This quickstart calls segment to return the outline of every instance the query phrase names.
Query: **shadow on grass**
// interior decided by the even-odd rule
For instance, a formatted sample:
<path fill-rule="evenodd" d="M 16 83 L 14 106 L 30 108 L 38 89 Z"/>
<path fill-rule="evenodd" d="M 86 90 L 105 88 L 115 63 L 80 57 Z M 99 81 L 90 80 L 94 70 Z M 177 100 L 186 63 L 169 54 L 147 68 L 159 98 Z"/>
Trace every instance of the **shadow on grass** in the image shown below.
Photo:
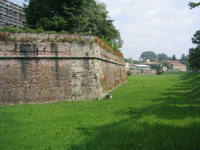
<path fill-rule="evenodd" d="M 130 108 L 127 110 L 122 110 L 121 112 L 117 112 L 118 115 L 126 114 L 128 117 L 126 119 L 103 126 L 99 127 L 91 128 L 79 128 L 80 131 L 86 136 L 88 140 L 79 145 L 73 145 L 70 149 L 79 150 L 123 150 L 138 150 L 142 149 L 155 150 L 160 149 L 165 150 L 195 150 L 200 149 L 200 108 L 200 75 L 188 73 L 181 76 L 181 82 L 177 85 L 166 91 L 161 98 L 152 99 L 151 101 L 156 103 L 152 105 L 140 109 Z M 149 120 L 145 120 L 144 117 L 150 118 Z M 186 118 L 186 122 L 182 121 Z M 166 120 L 170 122 L 165 123 Z M 187 118 L 189 119 L 187 123 Z"/>
<path fill-rule="evenodd" d="M 176 85 L 176 86 L 169 89 L 165 93 L 161 94 L 164 96 L 161 98 L 154 99 L 151 101 L 155 102 L 159 101 L 163 101 L 163 103 L 153 110 L 151 110 L 151 114 L 155 115 L 158 117 L 165 119 L 188 119 L 186 118 L 200 119 L 200 74 L 198 73 L 188 73 L 181 76 L 181 82 Z"/>
<path fill-rule="evenodd" d="M 191 103 L 193 103 L 200 104 L 200 74 L 198 73 L 188 73 L 182 76 L 182 80 L 186 81 L 184 83 L 184 85 L 180 85 L 180 88 L 183 88 L 184 86 L 188 87 L 189 92 L 187 93 L 188 99 Z"/>
<path fill-rule="evenodd" d="M 100 127 L 92 128 L 78 128 L 84 135 L 88 136 L 88 141 L 85 142 L 79 145 L 73 145 L 70 149 L 77 150 L 109 150 L 139 150 L 143 149 L 154 150 L 160 149 L 165 150 L 195 150 L 200 149 L 200 134 L 199 136 L 200 128 L 200 123 L 196 122 L 191 123 L 186 126 L 180 126 L 168 125 L 156 122 L 154 123 L 150 123 L 147 121 L 140 121 L 140 119 L 143 115 L 147 115 L 151 109 L 150 107 L 148 111 L 148 109 L 140 111 L 135 111 L 131 110 L 128 112 L 130 116 L 129 118 L 124 120 Z"/>
<path fill-rule="evenodd" d="M 160 149 L 165 150 L 175 150 L 179 149 L 181 150 L 196 149 L 200 148 L 199 142 L 200 138 L 196 135 L 199 133 L 199 124 L 193 124 L 187 127 L 176 127 L 167 125 L 163 125 L 159 124 L 151 126 L 151 125 L 145 123 L 140 125 L 140 129 L 131 129 L 130 127 L 134 123 L 129 120 L 122 123 L 112 124 L 109 126 L 93 129 L 93 132 L 88 134 L 88 129 L 81 129 L 83 133 L 89 136 L 92 136 L 92 139 L 85 143 L 79 145 L 74 146 L 70 149 L 79 150 L 135 150 L 139 149 L 158 150 Z M 192 133 L 191 131 L 192 128 Z"/>

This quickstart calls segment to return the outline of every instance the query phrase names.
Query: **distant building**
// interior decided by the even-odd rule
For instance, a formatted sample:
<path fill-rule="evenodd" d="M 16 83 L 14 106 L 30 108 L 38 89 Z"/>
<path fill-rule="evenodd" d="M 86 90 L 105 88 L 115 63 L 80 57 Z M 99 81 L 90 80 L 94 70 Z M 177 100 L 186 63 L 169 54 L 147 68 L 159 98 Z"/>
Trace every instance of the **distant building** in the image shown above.
<path fill-rule="evenodd" d="M 133 69 L 136 69 L 147 70 L 151 69 L 151 66 L 147 65 L 137 65 L 133 66 Z"/>
<path fill-rule="evenodd" d="M 167 61 L 168 63 L 172 65 L 173 68 L 169 71 L 184 71 L 182 72 L 187 71 L 187 67 L 184 63 L 183 65 L 180 61 Z M 151 62 L 148 60 L 142 63 L 145 65 L 162 65 L 162 62 L 157 61 L 155 62 Z M 168 71 L 167 67 L 163 66 L 165 67 L 162 68 L 164 72 Z"/>
<path fill-rule="evenodd" d="M 150 68 L 152 67 L 148 65 L 135 65 L 130 67 L 130 71 L 132 75 L 143 75 L 141 74 L 145 75 L 143 74 L 148 75 L 155 75 L 156 73 L 156 71 Z"/>
<path fill-rule="evenodd" d="M 23 7 L 17 5 L 13 3 L 6 0 L 0 0 L 0 27 L 5 27 L 3 26 L 10 27 L 24 27 L 25 19 L 25 13 Z"/>
<path fill-rule="evenodd" d="M 170 61 L 169 63 L 173 66 L 173 70 L 181 71 L 185 72 L 183 71 L 187 71 L 187 68 L 185 64 L 180 63 L 180 61 Z"/>
<path fill-rule="evenodd" d="M 157 65 L 161 63 L 157 61 L 151 62 L 147 59 L 146 61 L 141 64 L 148 65 Z"/>

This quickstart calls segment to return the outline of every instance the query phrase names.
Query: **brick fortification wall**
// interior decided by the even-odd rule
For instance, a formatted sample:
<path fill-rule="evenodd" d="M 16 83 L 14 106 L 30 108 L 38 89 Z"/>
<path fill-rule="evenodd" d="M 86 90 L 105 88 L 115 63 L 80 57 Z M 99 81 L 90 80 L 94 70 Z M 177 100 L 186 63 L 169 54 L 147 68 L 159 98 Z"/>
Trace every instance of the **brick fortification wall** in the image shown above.
<path fill-rule="evenodd" d="M 87 36 L 48 34 L 11 33 L 0 33 L 0 104 L 25 103 L 33 103 L 66 100 L 75 100 L 98 99 L 103 97 L 110 91 L 126 81 L 126 70 L 124 65 L 123 56 L 118 53 L 111 50 L 110 48 L 95 37 Z"/>

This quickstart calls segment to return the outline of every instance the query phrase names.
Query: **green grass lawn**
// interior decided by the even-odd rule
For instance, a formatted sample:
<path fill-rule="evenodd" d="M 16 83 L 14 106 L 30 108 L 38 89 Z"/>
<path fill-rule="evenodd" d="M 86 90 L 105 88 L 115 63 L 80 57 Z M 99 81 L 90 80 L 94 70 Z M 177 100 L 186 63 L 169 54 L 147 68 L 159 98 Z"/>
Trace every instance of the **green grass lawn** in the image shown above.
<path fill-rule="evenodd" d="M 25 149 L 42 150 L 64 150 L 153 150 L 200 150 L 200 74 L 188 73 L 184 74 L 180 73 L 174 73 L 156 76 L 133 76 L 129 77 L 128 82 L 112 92 L 113 96 L 112 100 L 91 101 L 81 102 L 61 102 L 52 104 L 48 104 L 5 106 L 0 106 L 0 150 L 21 150 Z"/>

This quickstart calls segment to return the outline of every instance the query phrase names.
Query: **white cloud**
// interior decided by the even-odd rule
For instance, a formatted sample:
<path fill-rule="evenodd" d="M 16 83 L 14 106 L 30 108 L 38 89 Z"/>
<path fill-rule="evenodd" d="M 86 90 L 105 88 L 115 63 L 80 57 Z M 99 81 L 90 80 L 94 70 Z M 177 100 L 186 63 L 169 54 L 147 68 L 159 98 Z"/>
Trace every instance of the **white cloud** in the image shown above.
<path fill-rule="evenodd" d="M 100 0 L 107 4 L 107 8 L 110 13 L 111 18 L 115 20 L 115 24 L 121 32 L 122 37 L 124 41 L 123 52 L 125 55 L 125 57 L 132 57 L 137 60 L 143 51 L 150 50 L 160 53 L 164 52 L 170 56 L 176 54 L 179 58 L 182 53 L 188 53 L 188 48 L 192 47 L 191 38 L 195 31 L 199 29 L 200 27 L 199 13 L 200 9 L 193 10 L 189 10 L 189 6 L 187 6 L 189 1 L 185 0 L 180 1 L 174 0 L 151 0 L 147 1 L 135 0 L 117 0 L 113 1 L 109 0 Z"/>

